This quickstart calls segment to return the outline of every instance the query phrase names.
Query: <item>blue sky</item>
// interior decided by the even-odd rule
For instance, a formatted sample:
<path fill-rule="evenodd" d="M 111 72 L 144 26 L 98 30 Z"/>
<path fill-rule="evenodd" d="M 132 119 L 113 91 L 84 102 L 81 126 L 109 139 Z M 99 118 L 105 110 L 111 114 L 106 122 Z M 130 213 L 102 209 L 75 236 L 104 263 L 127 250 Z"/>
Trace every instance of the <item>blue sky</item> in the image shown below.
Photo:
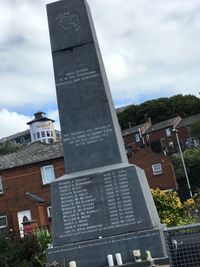
<path fill-rule="evenodd" d="M 108 0 L 88 0 L 90 5 L 112 93 L 115 105 L 120 106 L 132 103 L 140 103 L 146 100 L 173 95 L 178 93 L 199 95 L 200 87 L 200 77 L 199 73 L 200 59 L 200 15 L 200 0 L 194 0 Z M 26 122 L 32 118 L 32 114 L 40 110 L 44 111 L 49 116 L 56 120 L 56 128 L 59 127 L 52 63 L 45 5 L 53 0 L 0 0 L 0 23 L 1 27 L 0 36 L 0 86 L 1 90 L 0 113 L 0 138 L 18 132 L 27 128 Z"/>

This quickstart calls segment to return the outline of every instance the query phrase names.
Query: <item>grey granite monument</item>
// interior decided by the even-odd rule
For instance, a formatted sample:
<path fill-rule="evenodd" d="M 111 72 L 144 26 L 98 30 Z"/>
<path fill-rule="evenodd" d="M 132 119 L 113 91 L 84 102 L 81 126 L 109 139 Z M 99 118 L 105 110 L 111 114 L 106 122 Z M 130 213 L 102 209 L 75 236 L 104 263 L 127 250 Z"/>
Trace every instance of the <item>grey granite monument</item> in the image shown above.
<path fill-rule="evenodd" d="M 128 163 L 115 111 L 98 44 L 89 8 L 85 0 L 63 0 L 47 5 L 47 9 L 53 61 L 58 104 L 60 117 L 66 174 L 52 183 L 52 215 L 53 247 L 48 250 L 47 255 L 49 264 L 55 261 L 61 266 L 68 266 L 69 261 L 76 261 L 78 267 L 102 267 L 107 265 L 107 255 L 121 253 L 123 262 L 133 261 L 133 250 L 140 249 L 143 258 L 146 250 L 150 250 L 153 257 L 157 258 L 166 256 L 163 234 L 163 227 L 160 222 L 147 182 L 144 172 L 139 168 Z"/>

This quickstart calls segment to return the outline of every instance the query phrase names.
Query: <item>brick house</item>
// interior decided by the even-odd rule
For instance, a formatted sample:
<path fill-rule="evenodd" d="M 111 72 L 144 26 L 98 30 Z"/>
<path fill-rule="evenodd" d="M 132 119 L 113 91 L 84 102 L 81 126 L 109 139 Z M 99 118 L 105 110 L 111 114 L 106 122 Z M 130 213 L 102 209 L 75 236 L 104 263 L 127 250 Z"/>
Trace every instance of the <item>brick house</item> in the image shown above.
<path fill-rule="evenodd" d="M 199 114 L 182 119 L 182 118 L 178 116 L 171 119 L 167 120 L 151 125 L 148 123 L 139 125 L 122 131 L 123 138 L 129 154 L 131 150 L 131 155 L 129 155 L 129 162 L 135 164 L 145 170 L 150 187 L 153 188 L 170 189 L 177 190 L 178 188 L 172 162 L 170 158 L 170 155 L 178 151 L 177 146 L 177 140 L 173 129 L 178 130 L 178 134 L 181 144 L 183 150 L 188 147 L 199 146 L 199 140 L 195 138 L 190 135 L 190 126 L 193 122 L 200 121 L 200 114 Z"/>
<path fill-rule="evenodd" d="M 174 137 L 172 134 L 172 129 L 175 128 L 181 119 L 180 117 L 176 117 L 169 120 L 163 121 L 159 123 L 152 125 L 148 122 L 145 128 L 143 124 L 143 131 L 140 130 L 142 125 L 135 126 L 134 131 L 126 130 L 122 132 L 125 144 L 128 144 L 132 146 L 132 154 L 129 158 L 129 162 L 136 165 L 140 167 L 145 171 L 150 188 L 156 188 L 177 190 L 177 185 L 173 165 L 171 161 L 166 152 L 166 151 L 172 145 L 174 141 Z"/>
<path fill-rule="evenodd" d="M 151 121 L 149 121 L 142 124 L 126 129 L 122 131 L 122 135 L 124 140 L 125 145 L 133 146 L 132 147 L 132 149 L 134 150 L 136 149 L 137 151 L 137 148 L 144 145 L 144 141 L 143 137 L 142 137 L 146 130 L 150 127 L 151 127 Z"/>
<path fill-rule="evenodd" d="M 17 152 L 3 156 L 0 156 L 0 230 L 6 228 L 11 229 L 16 232 L 24 230 L 22 223 L 30 223 L 36 227 L 44 226 L 51 227 L 51 209 L 50 182 L 64 174 L 63 152 L 61 143 L 47 144 L 39 142 L 36 142 L 26 146 L 21 150 Z"/>
<path fill-rule="evenodd" d="M 200 121 L 200 113 L 186 118 L 183 118 L 178 124 L 176 128 L 178 130 L 178 134 L 183 151 L 185 148 L 198 147 L 200 146 L 200 142 L 199 142 L 198 138 L 191 136 L 190 128 L 191 124 L 196 122 Z"/>

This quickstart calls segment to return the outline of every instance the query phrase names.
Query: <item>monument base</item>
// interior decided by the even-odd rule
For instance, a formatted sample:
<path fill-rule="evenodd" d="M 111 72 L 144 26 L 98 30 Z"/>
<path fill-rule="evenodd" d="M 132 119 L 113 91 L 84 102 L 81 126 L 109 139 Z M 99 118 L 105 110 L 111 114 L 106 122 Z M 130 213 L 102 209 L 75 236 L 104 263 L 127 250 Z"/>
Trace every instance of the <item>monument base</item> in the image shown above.
<path fill-rule="evenodd" d="M 82 173 L 78 173 L 65 175 L 51 184 L 52 198 L 52 215 L 53 219 L 52 223 L 53 235 L 53 246 L 59 246 L 89 240 L 96 240 L 101 236 L 106 237 L 123 234 L 130 232 L 137 232 L 154 229 L 161 224 L 147 181 L 144 171 L 136 166 L 128 164 L 118 164 L 96 169 L 91 171 L 86 171 Z"/>
<path fill-rule="evenodd" d="M 166 252 L 163 231 L 163 226 L 160 222 L 146 178 L 144 171 L 134 165 L 126 164 L 118 164 L 79 173 L 69 174 L 63 176 L 51 184 L 52 194 L 52 209 L 53 223 L 52 227 L 53 239 L 53 248 L 49 249 L 47 255 L 48 263 L 58 262 L 62 266 L 68 266 L 69 261 L 77 261 L 77 267 L 102 267 L 107 265 L 107 255 L 112 254 L 121 253 L 124 264 L 133 261 L 133 250 L 140 250 L 144 259 L 146 250 L 150 251 L 153 258 L 161 258 L 166 257 Z"/>
<path fill-rule="evenodd" d="M 137 232 L 133 232 L 116 236 L 101 238 L 94 240 L 79 242 L 67 245 L 58 246 L 48 249 L 47 254 L 47 263 L 52 264 L 55 260 L 61 267 L 68 266 L 69 261 L 76 261 L 78 267 L 88 267 L 92 266 L 99 267 L 108 266 L 107 257 L 108 253 L 114 255 L 121 252 L 123 263 L 134 262 L 133 252 L 131 251 L 138 249 L 141 251 L 141 255 L 144 260 L 146 250 L 150 251 L 153 258 L 162 258 L 167 256 L 166 252 L 164 240 L 163 229 L 163 224 L 153 230 L 149 230 Z"/>

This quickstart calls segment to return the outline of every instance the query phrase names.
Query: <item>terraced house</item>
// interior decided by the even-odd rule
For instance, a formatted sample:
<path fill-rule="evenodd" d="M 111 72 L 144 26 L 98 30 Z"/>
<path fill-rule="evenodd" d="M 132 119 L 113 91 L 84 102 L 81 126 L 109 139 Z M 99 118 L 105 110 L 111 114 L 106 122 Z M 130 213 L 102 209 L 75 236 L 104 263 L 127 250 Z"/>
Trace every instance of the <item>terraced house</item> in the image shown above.
<path fill-rule="evenodd" d="M 64 174 L 64 167 L 62 146 L 61 143 L 48 144 L 40 142 L 35 142 L 26 146 L 19 151 L 5 156 L 0 156 L 0 230 L 8 229 L 8 230 L 17 232 L 19 231 L 23 231 L 24 227 L 39 227 L 44 226 L 51 227 L 51 207 L 50 184 L 53 181 Z"/>

